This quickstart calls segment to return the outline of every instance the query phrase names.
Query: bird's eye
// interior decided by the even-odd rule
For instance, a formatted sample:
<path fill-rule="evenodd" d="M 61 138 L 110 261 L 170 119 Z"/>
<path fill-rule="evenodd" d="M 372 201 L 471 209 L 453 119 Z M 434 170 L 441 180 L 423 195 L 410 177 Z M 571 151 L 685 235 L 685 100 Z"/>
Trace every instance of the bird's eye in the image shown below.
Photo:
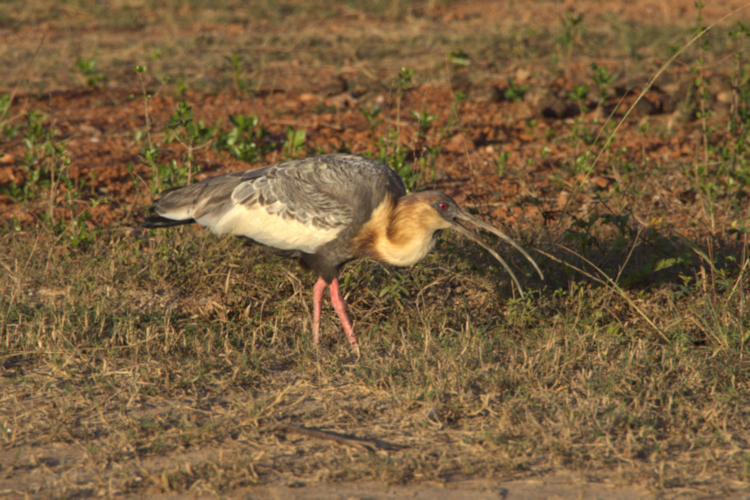
<path fill-rule="evenodd" d="M 448 208 L 448 204 L 444 202 L 442 202 L 438 205 L 441 211 L 442 210 L 446 210 Z"/>

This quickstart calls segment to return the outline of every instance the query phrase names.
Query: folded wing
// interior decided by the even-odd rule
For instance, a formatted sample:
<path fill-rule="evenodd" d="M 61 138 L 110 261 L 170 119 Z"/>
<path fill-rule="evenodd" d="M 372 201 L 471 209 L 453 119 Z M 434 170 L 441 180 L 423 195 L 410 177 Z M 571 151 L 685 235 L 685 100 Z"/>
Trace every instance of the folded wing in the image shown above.
<path fill-rule="evenodd" d="M 206 226 L 217 235 L 230 234 L 249 238 L 259 243 L 284 250 L 297 250 L 310 253 L 334 239 L 352 221 L 352 206 L 342 195 L 343 191 L 338 170 L 316 159 L 290 162 L 258 169 L 221 175 L 164 194 L 152 208 L 156 215 L 146 220 L 146 227 L 158 227 L 174 224 L 193 222 Z"/>

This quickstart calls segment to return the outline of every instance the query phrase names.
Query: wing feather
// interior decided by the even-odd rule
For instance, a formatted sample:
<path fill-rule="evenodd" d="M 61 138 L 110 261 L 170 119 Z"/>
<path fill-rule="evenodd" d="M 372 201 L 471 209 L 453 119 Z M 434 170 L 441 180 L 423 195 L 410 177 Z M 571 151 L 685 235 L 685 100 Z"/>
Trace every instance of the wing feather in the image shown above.
<path fill-rule="evenodd" d="M 152 208 L 161 217 L 178 221 L 193 219 L 216 234 L 231 234 L 245 237 L 275 248 L 313 253 L 322 246 L 332 241 L 346 229 L 364 222 L 370 215 L 372 208 L 379 203 L 378 194 L 387 190 L 396 197 L 405 194 L 403 182 L 390 168 L 376 161 L 356 156 L 335 154 L 293 161 L 263 168 L 231 173 L 211 178 L 164 194 Z"/>

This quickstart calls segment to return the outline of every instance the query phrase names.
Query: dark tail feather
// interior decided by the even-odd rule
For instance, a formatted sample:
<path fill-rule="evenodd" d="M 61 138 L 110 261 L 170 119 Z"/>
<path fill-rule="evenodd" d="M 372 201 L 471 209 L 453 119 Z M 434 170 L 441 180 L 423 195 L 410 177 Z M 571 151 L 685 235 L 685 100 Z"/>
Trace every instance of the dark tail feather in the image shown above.
<path fill-rule="evenodd" d="M 183 225 L 188 224 L 195 223 L 195 219 L 179 220 L 175 220 L 166 218 L 159 215 L 154 214 L 147 217 L 142 224 L 142 227 L 149 228 L 162 228 Z"/>

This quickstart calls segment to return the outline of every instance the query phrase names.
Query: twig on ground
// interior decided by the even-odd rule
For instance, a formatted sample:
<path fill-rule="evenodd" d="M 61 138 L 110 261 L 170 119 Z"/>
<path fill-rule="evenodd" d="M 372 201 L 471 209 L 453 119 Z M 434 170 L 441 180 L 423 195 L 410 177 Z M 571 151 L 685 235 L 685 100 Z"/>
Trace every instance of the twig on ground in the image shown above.
<path fill-rule="evenodd" d="M 329 431 L 325 431 L 288 424 L 279 424 L 269 430 L 275 432 L 290 432 L 304 435 L 315 438 L 333 441 L 342 444 L 359 448 L 364 449 L 370 452 L 374 452 L 377 450 L 384 450 L 399 451 L 407 446 L 398 445 L 379 440 L 366 440 Z"/>

